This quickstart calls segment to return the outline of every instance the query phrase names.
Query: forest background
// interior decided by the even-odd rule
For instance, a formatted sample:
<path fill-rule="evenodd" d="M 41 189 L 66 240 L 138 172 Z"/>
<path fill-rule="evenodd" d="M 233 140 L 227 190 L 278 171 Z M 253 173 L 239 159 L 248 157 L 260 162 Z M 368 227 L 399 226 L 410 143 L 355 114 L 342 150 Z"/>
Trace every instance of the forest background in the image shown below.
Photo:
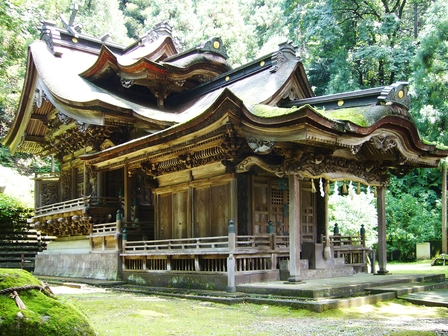
<path fill-rule="evenodd" d="M 112 41 L 127 45 L 162 21 L 168 22 L 173 28 L 173 34 L 181 40 L 187 49 L 212 36 L 220 36 L 226 45 L 230 62 L 234 68 L 278 48 L 278 43 L 292 40 L 303 63 L 316 95 L 328 94 L 388 85 L 398 81 L 409 81 L 413 98 L 411 112 L 424 140 L 439 145 L 448 144 L 448 2 L 444 0 L 327 0 L 323 1 L 293 0 L 79 0 L 76 21 L 82 28 L 82 33 L 100 37 L 109 31 Z M 52 20 L 62 27 L 60 15 L 69 18 L 74 7 L 73 0 L 2 0 L 0 4 L 0 139 L 6 135 L 17 108 L 26 69 L 27 46 L 40 37 L 41 20 Z M 417 169 L 402 177 L 391 176 L 386 196 L 386 210 L 388 251 L 403 261 L 415 259 L 415 243 L 441 240 L 442 233 L 441 214 L 441 170 Z M 353 185 L 347 197 L 333 193 L 331 201 L 332 214 L 329 223 L 338 223 L 341 234 L 358 234 L 361 222 L 365 225 L 369 238 L 374 241 L 377 224 L 373 191 L 366 187 L 358 196 Z M 11 157 L 7 148 L 0 146 L 0 165 L 12 167 L 24 175 L 49 170 L 49 161 L 21 154 Z"/>

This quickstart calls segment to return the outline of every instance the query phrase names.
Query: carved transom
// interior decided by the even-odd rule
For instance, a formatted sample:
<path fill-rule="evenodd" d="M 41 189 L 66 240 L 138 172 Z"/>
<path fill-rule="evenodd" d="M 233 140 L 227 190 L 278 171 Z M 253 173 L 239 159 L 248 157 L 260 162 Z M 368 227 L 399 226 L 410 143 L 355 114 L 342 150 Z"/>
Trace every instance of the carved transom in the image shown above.
<path fill-rule="evenodd" d="M 258 166 L 281 177 L 285 175 L 299 175 L 297 176 L 316 178 L 321 177 L 331 179 L 337 176 L 337 179 L 350 178 L 356 178 L 367 183 L 377 184 L 379 183 L 384 184 L 388 183 L 387 167 L 383 166 L 379 163 L 371 161 L 362 163 L 358 161 L 339 157 L 333 157 L 320 154 L 310 153 L 306 153 L 301 156 L 285 159 L 282 164 L 276 165 L 263 160 L 259 157 L 252 156 L 245 159 L 236 166 L 236 171 L 241 173 L 251 170 L 252 166 Z"/>

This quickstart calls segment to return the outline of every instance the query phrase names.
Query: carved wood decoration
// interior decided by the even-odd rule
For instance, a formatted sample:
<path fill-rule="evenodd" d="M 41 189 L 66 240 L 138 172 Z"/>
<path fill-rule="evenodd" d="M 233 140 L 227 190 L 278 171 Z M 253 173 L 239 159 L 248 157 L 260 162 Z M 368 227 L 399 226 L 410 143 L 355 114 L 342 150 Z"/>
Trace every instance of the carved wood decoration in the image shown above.
<path fill-rule="evenodd" d="M 157 176 L 191 169 L 220 161 L 225 166 L 228 172 L 234 172 L 233 162 L 239 155 L 244 146 L 247 147 L 244 140 L 238 137 L 231 123 L 227 123 L 225 133 L 223 134 L 210 133 L 203 137 L 196 139 L 195 144 L 190 141 L 181 144 L 177 147 L 172 147 L 162 152 L 154 152 L 151 159 L 142 160 L 138 166 L 134 166 L 134 170 L 140 168 L 149 176 Z M 177 152 L 176 158 L 172 155 Z M 171 157 L 168 159 L 162 159 L 165 157 Z"/>
<path fill-rule="evenodd" d="M 69 213 L 65 213 L 58 216 L 51 216 L 39 218 L 39 222 L 35 222 L 35 227 L 39 229 L 42 232 L 49 235 L 61 237 L 71 236 L 86 235 L 90 234 L 91 231 L 92 217 L 87 215 L 80 210 L 76 211 L 73 211 Z"/>
<path fill-rule="evenodd" d="M 73 183 L 72 176 L 72 172 L 70 171 L 62 171 L 61 174 L 61 178 L 62 196 L 62 200 L 65 201 L 72 199 L 73 187 L 72 188 Z"/>
<path fill-rule="evenodd" d="M 49 205 L 58 202 L 58 183 L 56 182 L 43 182 L 41 188 L 40 192 L 41 194 L 41 206 Z"/>
<path fill-rule="evenodd" d="M 130 128 L 126 126 L 99 126 L 82 124 L 67 116 L 59 112 L 47 122 L 49 131 L 46 136 L 46 142 L 41 153 L 46 155 L 55 154 L 61 160 L 63 156 L 73 153 L 83 148 L 90 147 L 95 151 L 103 150 L 126 141 L 130 132 Z M 63 132 L 61 132 L 62 129 L 67 129 Z"/>
<path fill-rule="evenodd" d="M 297 175 L 302 177 L 319 178 L 321 177 L 330 180 L 342 180 L 351 179 L 365 183 L 369 185 L 383 185 L 388 183 L 389 178 L 387 174 L 388 168 L 384 166 L 379 162 L 367 162 L 361 163 L 357 161 L 339 157 L 326 156 L 321 154 L 310 153 L 306 153 L 301 156 L 283 160 L 283 164 L 271 164 L 258 157 L 250 156 L 239 163 L 236 167 L 236 171 L 240 173 L 249 171 L 254 166 L 258 166 L 269 172 L 275 173 L 277 176 L 282 177 L 286 175 Z"/>

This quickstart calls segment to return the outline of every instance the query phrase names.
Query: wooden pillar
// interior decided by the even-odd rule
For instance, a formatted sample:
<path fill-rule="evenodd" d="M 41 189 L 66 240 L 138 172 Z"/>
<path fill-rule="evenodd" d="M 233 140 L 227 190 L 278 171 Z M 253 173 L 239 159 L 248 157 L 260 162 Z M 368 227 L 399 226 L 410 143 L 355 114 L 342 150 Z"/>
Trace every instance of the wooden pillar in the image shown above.
<path fill-rule="evenodd" d="M 300 282 L 300 263 L 301 241 L 301 237 L 300 233 L 301 229 L 301 217 L 300 194 L 301 183 L 297 176 L 293 175 L 289 175 L 289 238 L 290 264 L 289 262 L 290 272 L 290 276 L 288 279 L 289 282 Z"/>
<path fill-rule="evenodd" d="M 124 214 L 123 221 L 126 222 L 130 222 L 131 220 L 131 205 L 132 207 L 131 199 L 132 177 L 129 176 L 129 171 L 126 165 L 123 170 L 124 174 L 124 188 L 123 192 L 124 202 Z"/>
<path fill-rule="evenodd" d="M 227 292 L 236 292 L 235 269 L 236 264 L 234 254 L 236 246 L 236 240 L 235 242 L 236 236 L 234 223 L 231 219 L 228 228 L 228 243 L 229 255 L 227 259 Z"/>
<path fill-rule="evenodd" d="M 447 197 L 446 199 L 447 193 L 447 173 L 446 162 L 443 162 L 442 165 L 442 253 L 446 253 L 448 252 L 447 231 Z"/>
<path fill-rule="evenodd" d="M 385 275 L 389 272 L 386 268 L 387 261 L 386 240 L 386 227 L 385 204 L 385 186 L 381 186 L 377 188 L 377 200 L 378 222 L 378 257 L 379 269 L 377 274 L 381 275 Z"/>
<path fill-rule="evenodd" d="M 187 229 L 186 231 L 187 237 L 197 237 L 199 233 L 195 232 L 194 223 L 193 212 L 194 214 L 194 208 L 196 205 L 194 201 L 194 189 L 190 186 L 188 189 L 187 194 L 188 192 L 187 201 Z"/>
<path fill-rule="evenodd" d="M 324 205 L 325 211 L 324 215 L 325 235 L 324 250 L 324 254 L 323 256 L 325 260 L 330 260 L 332 256 L 331 253 L 330 241 L 329 234 L 330 236 L 329 223 L 329 205 L 328 207 L 329 199 L 329 194 L 330 190 L 329 181 L 325 180 L 325 184 Z"/>
<path fill-rule="evenodd" d="M 237 179 L 235 175 L 231 180 L 230 183 L 230 219 L 234 221 L 233 222 L 235 227 L 235 232 L 237 235 L 238 229 L 238 194 Z"/>

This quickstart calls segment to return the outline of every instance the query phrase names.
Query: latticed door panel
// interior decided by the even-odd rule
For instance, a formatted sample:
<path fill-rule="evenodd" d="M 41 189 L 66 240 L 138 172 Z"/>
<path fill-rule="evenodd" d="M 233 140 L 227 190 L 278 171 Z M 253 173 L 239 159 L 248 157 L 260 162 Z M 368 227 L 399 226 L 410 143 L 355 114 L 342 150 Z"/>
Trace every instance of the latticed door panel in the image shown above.
<path fill-rule="evenodd" d="M 255 180 L 254 187 L 254 234 L 263 233 L 267 232 L 267 224 L 269 220 L 269 206 L 268 202 L 269 194 L 269 181 L 266 177 L 262 179 L 258 178 Z"/>
<path fill-rule="evenodd" d="M 272 184 L 271 189 L 271 213 L 270 220 L 272 220 L 277 235 L 284 235 L 288 233 L 289 213 L 289 194 L 288 190 L 281 190 Z"/>
<path fill-rule="evenodd" d="M 279 235 L 284 235 L 288 233 L 289 228 L 288 224 L 289 220 L 288 208 L 289 200 L 289 195 L 288 190 L 279 188 L 279 179 L 264 177 L 265 178 L 256 177 L 254 184 L 254 193 L 253 197 L 254 201 L 254 233 L 268 233 L 268 222 L 272 220 L 276 233 Z"/>
<path fill-rule="evenodd" d="M 312 190 L 303 189 L 301 193 L 301 213 L 302 211 L 301 220 L 301 224 L 302 242 L 315 242 L 316 237 L 315 234 L 315 194 L 310 191 Z"/>

